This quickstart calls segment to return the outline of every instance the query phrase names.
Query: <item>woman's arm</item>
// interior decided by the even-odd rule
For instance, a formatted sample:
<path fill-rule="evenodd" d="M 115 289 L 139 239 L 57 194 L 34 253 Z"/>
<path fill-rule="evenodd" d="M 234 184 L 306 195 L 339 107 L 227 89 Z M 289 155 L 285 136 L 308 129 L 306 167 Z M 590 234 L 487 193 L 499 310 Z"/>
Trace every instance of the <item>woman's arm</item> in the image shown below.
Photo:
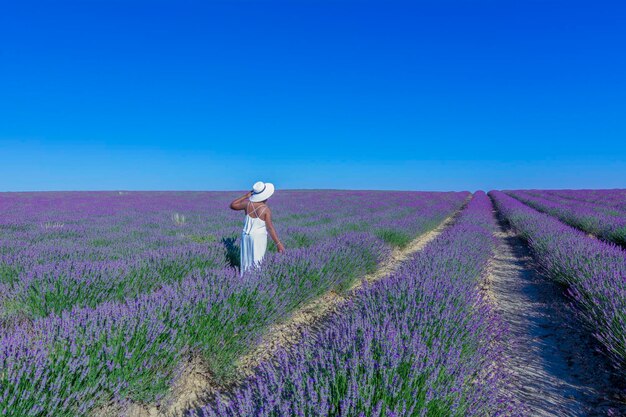
<path fill-rule="evenodd" d="M 244 195 L 236 199 L 231 202 L 230 207 L 233 210 L 241 210 L 245 209 L 246 205 L 246 204 L 245 200 L 249 198 L 253 193 L 251 190 Z"/>
<path fill-rule="evenodd" d="M 264 213 L 265 215 L 265 219 L 266 227 L 271 237 L 275 243 L 277 247 L 279 253 L 281 253 L 285 250 L 284 246 L 280 241 L 273 225 L 271 215 L 271 211 L 268 207 Z"/>

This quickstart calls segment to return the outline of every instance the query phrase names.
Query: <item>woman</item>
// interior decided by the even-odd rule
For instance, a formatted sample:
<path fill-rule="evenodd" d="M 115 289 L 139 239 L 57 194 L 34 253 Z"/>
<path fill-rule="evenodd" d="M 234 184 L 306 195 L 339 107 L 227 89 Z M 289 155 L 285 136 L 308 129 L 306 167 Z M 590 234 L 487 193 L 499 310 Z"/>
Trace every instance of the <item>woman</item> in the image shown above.
<path fill-rule="evenodd" d="M 274 185 L 270 183 L 265 183 L 260 181 L 253 184 L 253 190 L 240 197 L 231 202 L 230 208 L 234 210 L 245 210 L 246 215 L 242 234 L 240 255 L 241 261 L 241 265 L 240 270 L 242 274 L 249 269 L 260 264 L 265 254 L 267 246 L 267 236 L 268 232 L 276 244 L 278 252 L 282 253 L 285 250 L 283 245 L 280 241 L 272 223 L 271 210 L 266 204 L 267 200 L 274 192 Z"/>

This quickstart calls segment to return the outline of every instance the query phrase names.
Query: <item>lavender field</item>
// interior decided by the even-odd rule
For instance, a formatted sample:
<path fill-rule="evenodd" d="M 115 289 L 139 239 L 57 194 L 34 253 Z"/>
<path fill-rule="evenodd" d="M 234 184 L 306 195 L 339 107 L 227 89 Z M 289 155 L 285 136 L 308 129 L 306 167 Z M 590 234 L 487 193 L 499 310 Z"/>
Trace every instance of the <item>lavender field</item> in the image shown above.
<path fill-rule="evenodd" d="M 177 370 L 177 365 L 192 353 L 202 355 L 217 379 L 227 379 L 234 360 L 249 348 L 262 330 L 303 303 L 331 289 L 339 292 L 349 287 L 351 282 L 374 268 L 395 247 L 401 247 L 417 235 L 432 229 L 464 203 L 468 193 L 389 193 L 283 192 L 272 201 L 288 251 L 285 256 L 270 254 L 262 271 L 240 278 L 236 272 L 241 215 L 227 209 L 233 193 L 79 193 L 11 194 L 2 196 L 1 274 L 1 341 L 2 387 L 0 401 L 4 415 L 83 415 L 110 400 L 153 401 L 166 391 Z M 371 228 L 369 218 L 379 218 Z"/>
<path fill-rule="evenodd" d="M 239 275 L 239 250 L 242 214 L 228 209 L 235 192 L 84 192 L 0 193 L 0 416 L 147 416 L 151 415 L 224 416 L 502 416 L 531 415 L 545 388 L 563 396 L 563 404 L 554 404 L 554 415 L 620 415 L 626 410 L 626 254 L 623 240 L 626 221 L 626 190 L 529 190 L 478 192 L 280 191 L 270 200 L 274 222 L 287 250 L 279 254 L 271 242 L 262 268 Z M 577 364 L 555 376 L 594 394 L 568 394 L 562 386 L 544 386 L 531 395 L 514 386 L 520 371 L 511 369 L 511 355 L 542 355 L 547 372 L 554 370 L 541 349 L 554 348 L 563 358 L 570 354 L 565 346 L 537 346 L 537 351 L 515 350 L 507 323 L 517 319 L 494 305 L 517 302 L 514 297 L 501 300 L 492 283 L 506 273 L 510 279 L 523 280 L 498 266 L 498 255 L 509 242 L 502 237 L 505 230 L 529 249 L 532 259 L 508 259 L 556 284 L 564 299 L 554 299 L 583 330 L 589 358 L 607 383 L 587 382 Z M 192 401 L 179 399 L 191 363 L 200 364 L 206 378 Z M 281 342 L 245 376 L 241 364 L 262 347 L 270 334 Z M 298 327 L 297 338 L 281 338 L 279 333 L 306 312 L 309 321 Z"/>
<path fill-rule="evenodd" d="M 0 417 L 626 417 L 626 36 L 626 2 L 543 1 L 229 0 L 13 0 L 0 9 Z"/>

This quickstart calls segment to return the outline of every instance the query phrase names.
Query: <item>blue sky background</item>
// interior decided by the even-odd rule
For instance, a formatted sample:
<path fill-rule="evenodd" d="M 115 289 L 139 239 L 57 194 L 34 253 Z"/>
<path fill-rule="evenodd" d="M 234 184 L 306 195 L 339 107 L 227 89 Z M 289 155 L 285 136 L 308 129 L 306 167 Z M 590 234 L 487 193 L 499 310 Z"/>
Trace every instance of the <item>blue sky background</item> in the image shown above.
<path fill-rule="evenodd" d="M 626 7 L 618 2 L 561 0 L 491 1 L 480 0 L 380 1 L 183 1 L 84 0 L 80 1 L 0 1 L 0 191 L 21 190 L 175 189 L 186 190 L 247 189 L 257 178 L 272 181 L 280 188 L 357 188 L 443 190 L 510 188 L 626 188 Z"/>

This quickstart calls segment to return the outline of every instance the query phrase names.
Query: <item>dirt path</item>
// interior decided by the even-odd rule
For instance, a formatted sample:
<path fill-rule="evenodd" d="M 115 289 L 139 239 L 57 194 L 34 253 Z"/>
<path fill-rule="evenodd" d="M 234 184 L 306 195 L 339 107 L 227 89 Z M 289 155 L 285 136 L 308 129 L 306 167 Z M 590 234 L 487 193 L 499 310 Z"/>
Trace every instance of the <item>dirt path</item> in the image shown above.
<path fill-rule="evenodd" d="M 366 282 L 375 281 L 393 272 L 406 259 L 412 254 L 420 250 L 439 235 L 452 222 L 461 209 L 447 218 L 435 229 L 416 238 L 401 250 L 394 250 L 389 258 L 373 273 L 366 275 L 342 295 L 331 291 L 307 304 L 292 314 L 288 319 L 269 328 L 256 348 L 237 362 L 237 380 L 232 383 L 236 384 L 251 374 L 261 362 L 271 360 L 278 348 L 295 344 L 302 336 L 305 331 L 320 325 L 335 311 L 350 300 L 352 294 Z M 183 416 L 185 411 L 202 404 L 206 398 L 216 393 L 219 389 L 212 380 L 200 358 L 193 358 L 166 398 L 157 406 L 132 405 L 121 413 L 128 417 L 162 417 Z M 108 413 L 98 415 L 98 417 L 116 415 Z"/>
<path fill-rule="evenodd" d="M 626 406 L 623 388 L 624 384 L 612 373 L 608 364 L 602 355 L 595 351 L 595 342 L 575 318 L 560 286 L 539 274 L 534 268 L 529 249 L 505 223 L 500 222 L 498 249 L 490 266 L 488 281 L 489 292 L 498 311 L 509 327 L 507 344 L 505 350 L 511 372 L 510 385 L 503 388 L 510 396 L 528 406 L 528 416 L 626 416 Z M 615 388 L 621 384 L 622 388 Z"/>

